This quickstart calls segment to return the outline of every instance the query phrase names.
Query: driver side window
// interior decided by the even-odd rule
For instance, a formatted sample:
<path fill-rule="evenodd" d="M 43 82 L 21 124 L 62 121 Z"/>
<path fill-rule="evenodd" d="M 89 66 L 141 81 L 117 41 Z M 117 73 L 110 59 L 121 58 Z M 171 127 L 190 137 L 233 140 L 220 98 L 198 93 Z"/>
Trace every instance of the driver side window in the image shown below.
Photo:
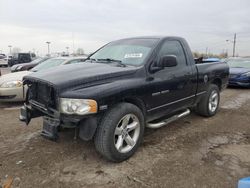
<path fill-rule="evenodd" d="M 186 58 L 184 53 L 183 48 L 179 41 L 165 41 L 161 47 L 161 48 L 158 55 L 157 62 L 159 62 L 160 58 L 165 55 L 175 55 L 177 59 L 177 66 L 185 66 L 187 65 Z"/>

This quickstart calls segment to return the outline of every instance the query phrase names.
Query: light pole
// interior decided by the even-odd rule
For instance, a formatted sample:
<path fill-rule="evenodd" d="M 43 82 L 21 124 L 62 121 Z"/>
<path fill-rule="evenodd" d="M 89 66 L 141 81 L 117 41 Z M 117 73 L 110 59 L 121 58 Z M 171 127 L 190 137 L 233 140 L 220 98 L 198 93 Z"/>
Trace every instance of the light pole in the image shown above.
<path fill-rule="evenodd" d="M 9 53 L 11 56 L 11 50 L 12 46 L 10 45 L 8 45 L 9 49 Z"/>
<path fill-rule="evenodd" d="M 236 32 L 234 35 L 233 48 L 233 57 L 235 57 L 235 53 L 236 41 Z"/>
<path fill-rule="evenodd" d="M 69 55 L 69 47 L 66 47 L 67 51 L 67 55 Z"/>
<path fill-rule="evenodd" d="M 236 41 L 236 32 L 234 35 L 234 40 L 233 41 L 231 40 L 226 40 L 226 42 L 230 42 L 233 43 L 233 57 L 235 57 Z"/>
<path fill-rule="evenodd" d="M 48 46 L 48 56 L 50 56 L 50 46 L 51 42 L 46 41 L 48 42 L 46 42 Z"/>

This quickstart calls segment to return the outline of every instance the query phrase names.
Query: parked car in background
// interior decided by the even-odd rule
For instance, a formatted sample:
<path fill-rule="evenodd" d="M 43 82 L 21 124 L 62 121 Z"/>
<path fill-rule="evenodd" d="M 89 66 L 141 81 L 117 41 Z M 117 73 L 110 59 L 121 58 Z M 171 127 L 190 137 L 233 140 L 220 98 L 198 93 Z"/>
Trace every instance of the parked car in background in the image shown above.
<path fill-rule="evenodd" d="M 246 87 L 250 88 L 250 58 L 233 58 L 226 61 L 228 64 L 230 68 L 229 83 L 228 85 L 231 86 L 237 86 Z"/>
<path fill-rule="evenodd" d="M 11 68 L 11 72 L 17 72 L 22 71 L 29 70 L 41 63 L 49 59 L 49 57 L 45 57 L 41 58 L 38 58 L 30 62 L 31 63 L 26 63 L 14 65 Z"/>
<path fill-rule="evenodd" d="M 12 58 L 13 59 L 9 59 L 8 64 L 11 68 L 14 65 L 18 64 L 27 63 L 28 63 L 34 60 L 35 58 L 36 60 L 36 55 L 33 53 L 16 53 L 18 54 L 14 54 Z"/>
<path fill-rule="evenodd" d="M 2 60 L 7 56 L 5 54 L 0 54 L 0 60 Z"/>
<path fill-rule="evenodd" d="M 8 61 L 5 59 L 0 59 L 0 67 L 8 67 Z"/>
<path fill-rule="evenodd" d="M 205 58 L 204 57 L 203 62 L 220 62 L 220 59 L 218 58 Z"/>
<path fill-rule="evenodd" d="M 50 68 L 56 67 L 56 66 L 82 62 L 87 58 L 85 57 L 59 57 L 57 58 L 53 58 L 49 59 L 38 65 L 29 71 L 24 71 L 12 73 L 7 74 L 0 77 L 0 102 L 1 102 L 24 101 L 26 96 L 27 88 L 23 86 L 23 77 L 30 74 L 34 72 L 43 71 L 44 71 Z"/>
<path fill-rule="evenodd" d="M 210 63 L 214 63 L 218 62 L 216 63 L 223 62 L 218 58 L 206 58 L 201 57 L 197 58 L 194 58 L 194 59 L 196 63 L 197 64 Z"/>
<path fill-rule="evenodd" d="M 6 58 L 6 55 L 4 54 L 0 54 L 0 67 L 4 67 L 8 66 L 8 61 L 4 58 Z"/>
<path fill-rule="evenodd" d="M 124 161 L 133 155 L 142 141 L 145 126 L 152 128 L 159 128 L 190 113 L 190 108 L 195 108 L 197 113 L 206 117 L 210 117 L 216 114 L 219 107 L 220 93 L 227 85 L 229 70 L 227 63 L 212 63 L 196 64 L 188 44 L 182 37 L 139 37 L 114 41 L 102 47 L 81 64 L 58 67 L 47 71 L 29 75 L 24 77 L 24 84 L 28 85 L 29 89 L 27 101 L 21 109 L 20 119 L 28 124 L 32 118 L 43 116 L 44 120 L 42 135 L 49 139 L 55 140 L 59 137 L 57 130 L 64 127 L 78 129 L 79 137 L 84 140 L 89 140 L 93 138 L 97 151 L 103 156 L 109 160 L 116 162 Z"/>

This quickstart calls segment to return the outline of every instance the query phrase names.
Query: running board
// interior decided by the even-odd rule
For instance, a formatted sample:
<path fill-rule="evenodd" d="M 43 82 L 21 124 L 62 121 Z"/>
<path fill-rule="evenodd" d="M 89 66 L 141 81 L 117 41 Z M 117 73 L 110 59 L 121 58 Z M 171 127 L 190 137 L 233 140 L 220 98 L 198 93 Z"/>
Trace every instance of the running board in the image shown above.
<path fill-rule="evenodd" d="M 179 114 L 174 115 L 171 117 L 160 122 L 156 123 L 148 123 L 147 126 L 148 128 L 152 128 L 154 129 L 159 128 L 168 124 L 181 118 L 186 116 L 190 114 L 190 110 L 188 108 L 187 110 Z"/>

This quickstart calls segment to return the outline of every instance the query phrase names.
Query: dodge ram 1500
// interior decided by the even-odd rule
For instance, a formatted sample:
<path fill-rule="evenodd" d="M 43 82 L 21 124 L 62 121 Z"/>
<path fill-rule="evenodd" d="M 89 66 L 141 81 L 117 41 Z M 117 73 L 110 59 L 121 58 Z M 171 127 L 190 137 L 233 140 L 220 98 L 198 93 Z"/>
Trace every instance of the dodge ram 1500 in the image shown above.
<path fill-rule="evenodd" d="M 109 160 L 116 162 L 124 161 L 133 155 L 142 141 L 145 127 L 154 128 L 159 128 L 171 122 L 187 115 L 193 110 L 202 116 L 209 117 L 215 115 L 219 107 L 220 93 L 227 85 L 229 69 L 226 63 L 208 63 L 196 64 L 188 44 L 182 37 L 138 37 L 115 41 L 107 44 L 88 57 L 85 63 L 63 66 L 42 72 L 33 73 L 24 78 L 24 82 L 29 88 L 26 102 L 21 109 L 20 119 L 28 124 L 32 118 L 43 116 L 43 129 L 41 135 L 54 140 L 60 136 L 58 132 L 62 127 L 75 128 L 78 132 L 80 138 L 84 140 L 93 139 L 97 150 L 100 154 Z"/>

